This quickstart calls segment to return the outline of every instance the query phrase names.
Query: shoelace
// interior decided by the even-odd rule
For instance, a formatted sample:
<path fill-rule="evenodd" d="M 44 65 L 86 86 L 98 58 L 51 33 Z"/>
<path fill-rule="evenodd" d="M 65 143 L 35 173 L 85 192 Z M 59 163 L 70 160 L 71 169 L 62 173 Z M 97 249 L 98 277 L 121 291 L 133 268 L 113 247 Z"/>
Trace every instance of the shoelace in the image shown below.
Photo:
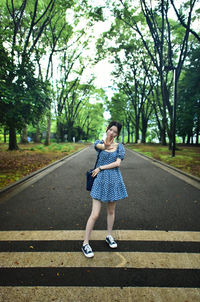
<path fill-rule="evenodd" d="M 108 236 L 108 238 L 111 244 L 115 243 L 115 242 L 112 236 Z"/>
<path fill-rule="evenodd" d="M 92 252 L 91 248 L 88 244 L 87 246 L 86 244 L 85 249 L 87 253 Z"/>

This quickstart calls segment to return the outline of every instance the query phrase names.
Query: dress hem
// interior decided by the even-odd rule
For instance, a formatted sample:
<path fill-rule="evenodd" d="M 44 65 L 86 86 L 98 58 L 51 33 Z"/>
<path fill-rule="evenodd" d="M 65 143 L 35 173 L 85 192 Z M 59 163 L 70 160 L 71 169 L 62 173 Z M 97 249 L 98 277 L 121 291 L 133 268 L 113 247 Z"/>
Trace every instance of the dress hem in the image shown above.
<path fill-rule="evenodd" d="M 105 203 L 112 202 L 116 202 L 122 200 L 126 198 L 128 198 L 128 196 L 125 196 L 125 197 L 114 200 L 101 200 L 97 198 L 95 198 L 91 196 L 91 198 L 99 201 Z"/>

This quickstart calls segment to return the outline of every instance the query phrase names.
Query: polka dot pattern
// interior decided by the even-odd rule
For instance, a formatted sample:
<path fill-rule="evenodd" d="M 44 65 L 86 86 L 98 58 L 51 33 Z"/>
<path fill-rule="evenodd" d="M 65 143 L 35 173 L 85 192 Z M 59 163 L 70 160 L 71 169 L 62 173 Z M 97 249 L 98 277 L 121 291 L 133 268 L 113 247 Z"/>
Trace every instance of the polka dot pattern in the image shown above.
<path fill-rule="evenodd" d="M 90 194 L 92 198 L 99 200 L 103 202 L 111 202 L 126 198 L 128 196 L 124 182 L 119 167 L 115 167 L 117 168 L 108 169 L 100 171 L 94 181 L 91 192 Z M 97 163 L 97 167 L 109 164 L 115 162 L 117 158 L 124 159 L 125 154 L 125 150 L 123 144 L 118 144 L 117 150 L 113 152 L 109 152 L 104 150 L 102 151 L 96 148 L 96 144 L 102 143 L 103 145 L 103 141 L 98 140 L 94 142 L 94 146 L 97 152 L 100 152 L 99 158 Z"/>

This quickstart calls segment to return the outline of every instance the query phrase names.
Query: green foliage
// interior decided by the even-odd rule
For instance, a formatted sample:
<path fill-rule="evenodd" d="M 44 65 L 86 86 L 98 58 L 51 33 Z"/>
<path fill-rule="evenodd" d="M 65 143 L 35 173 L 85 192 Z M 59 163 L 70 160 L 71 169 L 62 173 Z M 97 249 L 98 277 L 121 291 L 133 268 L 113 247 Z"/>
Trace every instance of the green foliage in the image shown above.
<path fill-rule="evenodd" d="M 56 112 L 52 130 L 57 133 L 57 137 L 64 141 L 64 135 L 68 134 L 68 140 L 92 139 L 102 131 L 104 103 L 110 111 L 112 119 L 116 119 L 123 122 L 128 132 L 133 131 L 134 127 L 143 130 L 146 122 L 150 119 L 153 126 L 152 133 L 147 132 L 151 138 L 158 136 L 162 129 L 170 134 L 170 121 L 172 110 L 172 73 L 169 68 L 176 64 L 183 44 L 185 29 L 178 20 L 169 19 L 168 1 L 158 2 L 154 1 L 112 0 L 105 0 L 103 6 L 94 1 L 80 0 L 40 0 L 36 1 L 18 0 L 2 0 L 0 6 L 0 124 L 9 128 L 22 129 L 26 124 L 33 128 L 40 123 L 42 131 L 46 122 L 45 113 L 50 118 L 51 104 Z M 199 127 L 199 92 L 197 88 L 199 81 L 196 70 L 198 70 L 195 59 L 190 60 L 190 69 L 186 68 L 181 78 L 178 120 L 178 133 L 182 135 L 187 132 L 197 132 Z M 114 78 L 113 85 L 117 91 L 109 103 L 105 92 L 96 89 L 93 85 L 93 76 L 86 80 L 83 78 L 86 67 L 93 63 L 87 52 L 90 46 L 90 41 L 95 38 L 90 30 L 96 23 L 113 20 L 109 31 L 102 34 L 96 43 L 97 53 L 95 62 L 108 57 L 115 68 L 113 74 Z M 177 4 L 180 15 L 186 21 L 191 2 L 186 0 Z M 197 17 L 198 8 L 192 16 L 192 23 Z M 143 90 L 143 83 L 148 75 L 149 81 Z M 98 103 L 90 102 L 97 97 Z M 165 7 L 163 20 L 162 5 Z M 155 111 L 151 115 L 152 105 Z M 188 48 L 192 48 L 192 40 Z M 59 69 L 56 68 L 59 60 Z"/>
<path fill-rule="evenodd" d="M 34 76 L 34 68 L 31 62 L 27 62 L 22 68 L 15 71 L 15 81 L 11 83 L 9 81 L 9 76 L 4 77 L 6 88 L 1 95 L 0 102 L 0 122 L 5 125 L 9 127 L 13 126 L 15 128 L 19 130 L 23 128 L 25 124 L 32 122 L 33 123 L 39 120 L 39 119 L 49 105 L 50 101 L 50 96 L 48 90 L 48 82 L 44 83 Z M 3 87 L 1 86 L 1 87 L 3 91 Z"/>
<path fill-rule="evenodd" d="M 180 82 L 179 91 L 177 119 L 177 134 L 185 138 L 188 134 L 189 137 L 192 136 L 199 131 L 200 127 L 200 52 L 199 48 L 196 48 L 191 51 L 189 58 L 188 66 L 185 68 L 183 76 Z"/>

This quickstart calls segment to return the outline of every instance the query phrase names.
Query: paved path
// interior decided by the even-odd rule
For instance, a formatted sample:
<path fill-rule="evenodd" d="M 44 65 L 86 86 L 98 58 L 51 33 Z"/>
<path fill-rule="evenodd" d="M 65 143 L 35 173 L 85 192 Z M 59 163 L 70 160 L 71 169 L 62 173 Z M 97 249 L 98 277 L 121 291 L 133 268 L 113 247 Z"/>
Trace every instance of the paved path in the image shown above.
<path fill-rule="evenodd" d="M 198 188 L 162 169 L 151 161 L 147 160 L 131 151 L 127 150 L 125 159 L 122 163 L 121 170 L 126 184 L 129 197 L 119 202 L 117 208 L 114 234 L 119 244 L 119 248 L 114 251 L 109 249 L 104 242 L 106 223 L 106 207 L 104 206 L 92 236 L 91 244 L 95 252 L 95 259 L 86 259 L 80 251 L 85 226 L 91 207 L 91 200 L 88 193 L 85 189 L 85 171 L 92 166 L 96 156 L 93 147 L 84 150 L 66 160 L 56 168 L 55 166 L 1 197 L 0 206 L 0 301 L 123 301 L 190 301 L 195 302 L 200 300 L 200 192 Z"/>

